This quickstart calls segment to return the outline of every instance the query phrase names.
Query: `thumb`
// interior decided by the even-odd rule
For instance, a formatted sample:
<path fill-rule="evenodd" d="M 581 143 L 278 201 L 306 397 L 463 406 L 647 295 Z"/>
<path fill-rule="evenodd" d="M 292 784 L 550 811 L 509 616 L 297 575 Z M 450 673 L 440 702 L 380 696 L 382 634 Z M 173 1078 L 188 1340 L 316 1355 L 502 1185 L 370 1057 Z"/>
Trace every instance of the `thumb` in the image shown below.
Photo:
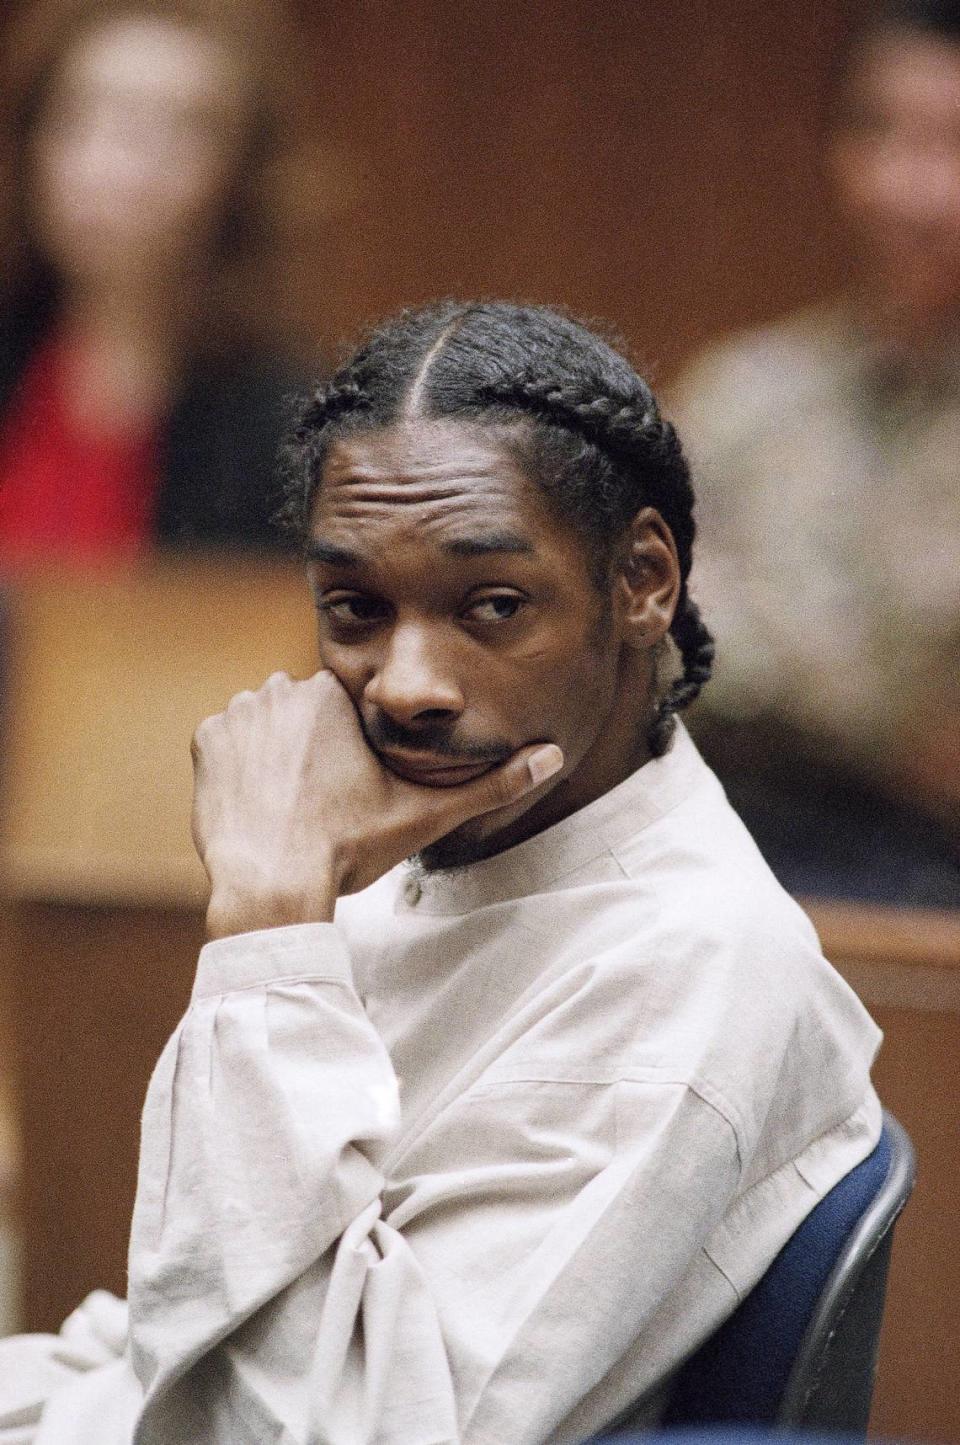
<path fill-rule="evenodd" d="M 512 804 L 559 772 L 563 766 L 564 754 L 556 744 L 536 744 L 520 750 L 500 766 L 470 782 L 449 791 L 449 801 L 455 808 L 458 821 L 465 821 L 469 818 Z"/>

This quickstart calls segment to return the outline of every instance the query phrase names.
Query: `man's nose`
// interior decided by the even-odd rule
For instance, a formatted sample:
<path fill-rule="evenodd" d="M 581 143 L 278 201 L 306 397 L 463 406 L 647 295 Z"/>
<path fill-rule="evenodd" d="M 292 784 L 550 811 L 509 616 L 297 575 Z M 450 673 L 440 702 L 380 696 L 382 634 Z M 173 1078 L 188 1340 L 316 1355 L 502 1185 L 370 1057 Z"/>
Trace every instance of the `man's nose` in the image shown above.
<path fill-rule="evenodd" d="M 410 724 L 417 722 L 453 722 L 463 713 L 464 696 L 453 674 L 443 639 L 427 626 L 408 624 L 394 628 L 378 666 L 364 689 L 365 700 L 399 723 Z"/>

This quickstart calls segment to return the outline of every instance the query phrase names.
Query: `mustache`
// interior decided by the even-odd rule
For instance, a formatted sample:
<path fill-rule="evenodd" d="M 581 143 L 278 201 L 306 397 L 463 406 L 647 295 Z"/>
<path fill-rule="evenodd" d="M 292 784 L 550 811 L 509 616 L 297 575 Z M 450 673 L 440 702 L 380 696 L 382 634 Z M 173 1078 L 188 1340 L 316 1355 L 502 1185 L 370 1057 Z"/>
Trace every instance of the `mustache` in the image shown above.
<path fill-rule="evenodd" d="M 512 755 L 516 749 L 504 740 L 493 740 L 482 743 L 459 737 L 453 728 L 441 724 L 425 723 L 411 730 L 383 713 L 362 721 L 363 732 L 369 745 L 376 751 L 397 748 L 412 751 L 426 751 L 441 757 L 449 757 L 462 761 L 499 763 Z"/>

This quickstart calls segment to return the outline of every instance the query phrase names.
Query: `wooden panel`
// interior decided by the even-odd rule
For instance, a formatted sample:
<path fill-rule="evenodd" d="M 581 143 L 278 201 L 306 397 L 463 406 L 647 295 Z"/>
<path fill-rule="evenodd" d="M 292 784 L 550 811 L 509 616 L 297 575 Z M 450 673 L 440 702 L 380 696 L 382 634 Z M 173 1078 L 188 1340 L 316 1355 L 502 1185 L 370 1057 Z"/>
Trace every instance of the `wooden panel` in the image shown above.
<path fill-rule="evenodd" d="M 955 970 L 960 983 L 960 911 L 901 908 L 885 905 L 805 900 L 804 906 L 816 927 L 825 953 L 832 961 L 851 966 L 887 965 L 895 969 L 914 965 L 921 970 Z M 940 986 L 950 988 L 947 978 L 942 978 Z"/>
<path fill-rule="evenodd" d="M 206 883 L 189 835 L 192 786 L 189 746 L 196 724 L 244 687 L 257 686 L 279 666 L 304 677 L 316 667 L 309 597 L 301 569 L 293 565 L 172 561 L 109 577 L 61 574 L 24 583 L 12 599 L 12 680 L 5 806 L 4 872 L 7 892 L 21 896 L 106 902 L 201 903 Z"/>
<path fill-rule="evenodd" d="M 23 1236 L 22 1325 L 29 1329 L 55 1329 L 91 1288 L 105 1287 L 123 1296 L 126 1291 L 126 1250 L 135 1189 L 140 1113 L 150 1072 L 188 1000 L 203 930 L 201 914 L 168 909 L 114 908 L 23 902 L 6 906 L 2 926 L 4 970 L 11 975 L 20 1070 L 18 1092 L 23 1143 L 18 1212 Z"/>
<path fill-rule="evenodd" d="M 31 1328 L 55 1328 L 86 1291 L 100 1284 L 124 1293 L 125 1253 L 134 1191 L 139 1115 L 150 1070 L 186 1003 L 202 936 L 203 872 L 193 853 L 189 824 L 192 789 L 189 743 L 196 724 L 243 686 L 256 686 L 278 666 L 304 676 L 315 668 L 312 611 L 301 568 L 291 565 L 192 561 L 163 562 L 120 576 L 35 578 L 14 597 L 4 851 L 6 904 L 0 917 L 0 972 L 10 1013 L 23 1139 L 20 1210 L 25 1242 L 24 1323 Z"/>
<path fill-rule="evenodd" d="M 708 7 L 680 0 L 654 6 L 567 0 L 545 7 L 494 0 L 481 6 L 453 7 L 436 0 L 330 7 L 303 2 L 299 9 L 312 40 L 317 112 L 328 146 L 352 174 L 350 209 L 331 218 L 312 268 L 306 256 L 292 283 L 311 308 L 317 333 L 334 341 L 370 318 L 436 295 L 498 295 L 568 304 L 581 313 L 608 317 L 633 343 L 644 366 L 665 374 L 708 335 L 773 313 L 833 286 L 841 269 L 822 194 L 819 166 L 823 88 L 843 25 L 844 0 L 818 0 L 801 8 L 779 0 L 719 0 Z"/>
<path fill-rule="evenodd" d="M 960 1232 L 957 1201 L 960 1194 L 960 1092 L 956 1084 L 960 1050 L 960 915 L 849 904 L 808 904 L 827 954 L 862 997 L 886 1035 L 874 1071 L 877 1092 L 910 1133 L 919 1157 L 916 1190 L 896 1230 L 871 1431 L 881 1437 L 960 1442 L 960 1400 L 955 1387 L 960 1361 Z"/>
<path fill-rule="evenodd" d="M 958 1224 L 958 1194 L 960 1190 L 960 1091 L 956 1088 L 960 1010 L 938 1013 L 884 1005 L 871 1008 L 886 1037 L 874 1072 L 879 1093 L 911 1134 L 918 1156 L 918 1182 L 913 1196 L 896 1230 L 871 1432 L 882 1437 L 954 1442 L 960 1441 L 960 1399 L 956 1387 L 960 1362 L 960 1228 Z"/>

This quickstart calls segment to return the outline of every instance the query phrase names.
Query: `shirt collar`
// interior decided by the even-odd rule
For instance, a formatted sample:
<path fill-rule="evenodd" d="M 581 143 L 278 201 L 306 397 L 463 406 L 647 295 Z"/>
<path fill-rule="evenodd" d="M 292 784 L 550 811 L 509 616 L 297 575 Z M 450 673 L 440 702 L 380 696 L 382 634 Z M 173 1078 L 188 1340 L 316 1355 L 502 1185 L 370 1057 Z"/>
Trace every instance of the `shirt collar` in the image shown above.
<path fill-rule="evenodd" d="M 709 772 L 684 726 L 678 719 L 671 744 L 664 756 L 649 761 L 613 789 L 546 830 L 501 853 L 462 868 L 424 873 L 405 865 L 398 873 L 400 904 L 424 913 L 462 914 L 490 904 L 512 900 L 542 891 L 561 878 L 605 853 L 616 852 L 617 848 L 685 800 Z"/>

